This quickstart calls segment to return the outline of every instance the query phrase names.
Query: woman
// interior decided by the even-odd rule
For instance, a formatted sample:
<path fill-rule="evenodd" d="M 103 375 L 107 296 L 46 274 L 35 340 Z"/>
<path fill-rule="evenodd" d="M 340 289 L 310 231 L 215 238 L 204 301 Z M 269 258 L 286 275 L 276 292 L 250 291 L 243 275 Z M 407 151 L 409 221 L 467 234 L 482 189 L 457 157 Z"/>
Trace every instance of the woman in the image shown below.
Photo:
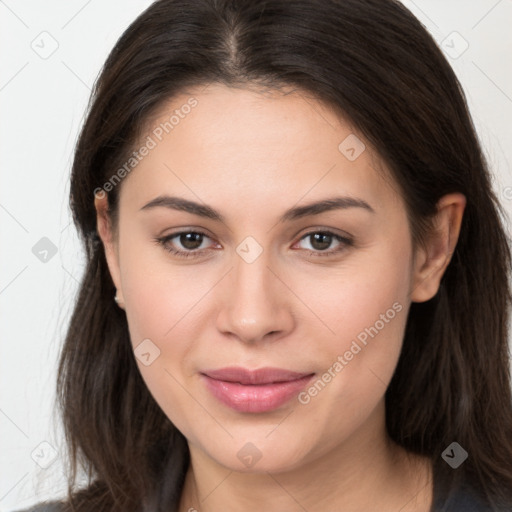
<path fill-rule="evenodd" d="M 507 334 L 511 297 L 509 285 L 510 250 L 486 167 L 461 88 L 452 70 L 424 27 L 399 3 L 392 0 L 300 0 L 296 1 L 158 0 L 123 34 L 104 66 L 74 156 L 70 204 L 87 252 L 87 265 L 62 354 L 57 385 L 71 458 L 68 502 L 51 505 L 52 510 L 109 511 L 323 510 L 436 511 L 512 510 L 512 421 Z M 89 485 L 78 492 L 73 483 L 81 466 L 89 477 Z"/>

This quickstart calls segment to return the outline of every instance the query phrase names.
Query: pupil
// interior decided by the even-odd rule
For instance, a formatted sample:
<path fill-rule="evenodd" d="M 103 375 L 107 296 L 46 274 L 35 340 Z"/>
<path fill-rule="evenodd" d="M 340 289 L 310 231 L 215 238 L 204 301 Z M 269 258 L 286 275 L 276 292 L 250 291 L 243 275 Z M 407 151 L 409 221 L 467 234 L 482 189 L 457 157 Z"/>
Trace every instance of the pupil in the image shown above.
<path fill-rule="evenodd" d="M 312 245 L 315 249 L 320 250 L 326 249 L 330 246 L 332 239 L 332 235 L 330 235 L 322 233 L 317 233 L 313 235 L 313 240 Z"/>
<path fill-rule="evenodd" d="M 196 249 L 201 246 L 203 234 L 198 233 L 188 233 L 180 235 L 180 242 L 185 248 L 190 249 Z"/>

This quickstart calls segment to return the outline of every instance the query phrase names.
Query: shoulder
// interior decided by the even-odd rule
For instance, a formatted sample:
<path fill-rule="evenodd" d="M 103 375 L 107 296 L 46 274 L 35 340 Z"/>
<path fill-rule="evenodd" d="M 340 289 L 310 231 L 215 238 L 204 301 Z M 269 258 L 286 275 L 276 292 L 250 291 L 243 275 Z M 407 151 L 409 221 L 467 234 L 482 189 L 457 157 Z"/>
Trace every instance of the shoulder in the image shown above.
<path fill-rule="evenodd" d="M 65 502 L 52 501 L 50 502 L 44 502 L 37 504 L 30 508 L 14 511 L 13 512 L 65 512 Z"/>

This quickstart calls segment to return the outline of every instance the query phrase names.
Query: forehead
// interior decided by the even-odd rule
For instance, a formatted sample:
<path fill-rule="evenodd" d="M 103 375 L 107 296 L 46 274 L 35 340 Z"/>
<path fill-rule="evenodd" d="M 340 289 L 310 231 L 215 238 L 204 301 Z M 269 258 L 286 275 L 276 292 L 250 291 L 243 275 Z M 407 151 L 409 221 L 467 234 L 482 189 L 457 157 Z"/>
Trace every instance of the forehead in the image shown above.
<path fill-rule="evenodd" d="M 343 116 L 333 108 L 299 90 L 277 91 L 231 88 L 216 83 L 192 89 L 175 96 L 160 107 L 149 119 L 136 147 L 151 146 L 127 178 L 126 195 L 138 203 L 164 192 L 196 193 L 202 199 L 227 207 L 231 196 L 244 201 L 247 206 L 258 206 L 263 200 L 270 206 L 299 201 L 306 196 L 310 201 L 336 192 L 363 196 L 378 208 L 401 202 L 389 174 L 379 156 Z"/>

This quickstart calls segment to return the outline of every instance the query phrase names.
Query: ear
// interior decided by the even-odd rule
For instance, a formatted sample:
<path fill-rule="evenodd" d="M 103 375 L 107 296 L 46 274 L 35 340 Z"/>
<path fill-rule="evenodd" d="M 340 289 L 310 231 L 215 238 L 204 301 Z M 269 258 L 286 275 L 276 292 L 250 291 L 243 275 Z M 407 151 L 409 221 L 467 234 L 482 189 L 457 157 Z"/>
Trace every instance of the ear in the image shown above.
<path fill-rule="evenodd" d="M 460 193 L 453 193 L 444 196 L 437 202 L 437 211 L 434 221 L 434 229 L 428 236 L 424 244 L 417 248 L 414 258 L 411 298 L 412 302 L 424 302 L 434 297 L 438 291 L 442 277 L 450 261 L 458 239 L 464 211 L 466 204 L 466 197 Z"/>
<path fill-rule="evenodd" d="M 95 199 L 94 203 L 97 215 L 97 231 L 99 236 L 103 243 L 105 254 L 111 277 L 117 290 L 117 295 L 120 304 L 124 304 L 121 285 L 119 259 L 118 246 L 118 242 L 113 229 L 111 219 L 109 212 L 108 195 L 103 191 L 95 195 Z"/>

